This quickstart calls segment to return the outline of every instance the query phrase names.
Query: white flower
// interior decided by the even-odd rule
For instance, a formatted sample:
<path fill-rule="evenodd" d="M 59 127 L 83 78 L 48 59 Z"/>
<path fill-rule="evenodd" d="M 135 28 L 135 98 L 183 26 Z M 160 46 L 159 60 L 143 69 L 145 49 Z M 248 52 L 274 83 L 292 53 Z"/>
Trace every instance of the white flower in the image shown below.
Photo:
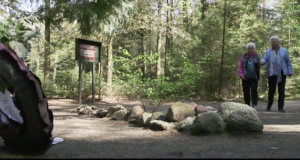
<path fill-rule="evenodd" d="M 23 43 L 24 42 L 28 40 L 28 37 L 24 37 L 23 39 Z"/>
<path fill-rule="evenodd" d="M 35 42 L 39 40 L 37 38 L 33 38 L 32 37 L 31 41 Z"/>
<path fill-rule="evenodd" d="M 17 18 L 13 17 L 10 19 L 14 22 L 17 20 L 15 19 Z"/>
<path fill-rule="evenodd" d="M 23 37 L 25 38 L 26 37 L 27 38 L 33 36 L 35 33 L 35 31 L 26 31 L 28 32 L 24 33 Z"/>
<path fill-rule="evenodd" d="M 36 38 L 41 39 L 44 37 L 40 34 L 39 33 L 36 37 Z"/>
<path fill-rule="evenodd" d="M 0 16 L 0 23 L 5 24 L 3 25 L 7 25 L 7 21 L 4 17 Z"/>
<path fill-rule="evenodd" d="M 15 31 L 12 29 L 10 29 L 9 32 L 11 36 L 16 36 L 17 35 Z"/>

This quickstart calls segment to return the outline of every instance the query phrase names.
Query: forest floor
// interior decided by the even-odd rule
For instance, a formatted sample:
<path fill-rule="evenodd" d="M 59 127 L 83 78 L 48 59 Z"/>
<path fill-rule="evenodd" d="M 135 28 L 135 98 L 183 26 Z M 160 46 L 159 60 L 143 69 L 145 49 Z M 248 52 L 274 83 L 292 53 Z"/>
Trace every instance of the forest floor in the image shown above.
<path fill-rule="evenodd" d="M 266 102 L 259 102 L 258 107 L 258 116 L 264 125 L 263 132 L 259 134 L 249 133 L 232 134 L 226 133 L 219 135 L 204 135 L 198 136 L 192 135 L 188 132 L 178 132 L 177 130 L 167 131 L 155 131 L 145 128 L 137 127 L 125 121 L 118 121 L 107 118 L 90 118 L 79 115 L 73 112 L 79 105 L 76 100 L 48 100 L 49 108 L 54 112 L 54 122 L 53 137 L 59 137 L 65 140 L 52 146 L 45 154 L 37 156 L 25 156 L 12 153 L 6 150 L 2 139 L 0 137 L 0 158 L 63 158 L 117 158 L 121 159 L 130 158 L 230 158 L 300 158 L 300 100 L 291 100 L 285 101 L 285 113 L 277 112 L 277 102 L 274 102 L 270 112 L 265 111 L 266 106 Z M 129 109 L 136 105 L 141 105 L 141 101 L 133 101 L 103 102 L 102 101 L 87 105 L 94 105 L 100 108 L 108 108 L 117 104 L 120 104 Z M 199 104 L 216 108 L 220 106 L 222 102 L 189 101 Z M 158 109 L 158 111 L 166 111 L 170 107 L 172 103 L 163 103 Z M 147 111 L 152 111 L 153 107 L 147 106 Z"/>

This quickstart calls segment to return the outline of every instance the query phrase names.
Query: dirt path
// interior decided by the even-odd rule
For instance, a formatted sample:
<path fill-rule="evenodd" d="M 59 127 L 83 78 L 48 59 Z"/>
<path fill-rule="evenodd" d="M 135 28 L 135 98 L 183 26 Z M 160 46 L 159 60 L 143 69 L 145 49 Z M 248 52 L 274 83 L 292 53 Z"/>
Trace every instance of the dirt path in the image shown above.
<path fill-rule="evenodd" d="M 274 103 L 270 112 L 265 112 L 266 102 L 259 102 L 258 109 L 258 115 L 264 125 L 263 134 L 244 134 L 234 135 L 225 133 L 221 135 L 193 136 L 187 132 L 167 131 L 154 131 L 147 129 L 135 127 L 125 121 L 117 121 L 106 118 L 84 118 L 79 116 L 75 113 L 71 113 L 78 105 L 76 101 L 66 100 L 49 100 L 50 109 L 54 112 L 54 125 L 53 136 L 63 138 L 64 142 L 53 145 L 44 155 L 33 157 L 12 154 L 4 149 L 3 141 L 0 138 L 0 157 L 3 158 L 300 158 L 300 109 L 298 100 L 290 101 L 286 101 L 285 107 L 286 113 L 277 112 L 277 103 Z M 102 108 L 107 108 L 116 104 L 120 104 L 129 109 L 135 105 L 140 105 L 139 101 L 130 101 L 126 102 L 110 103 L 99 102 L 92 104 Z M 195 102 L 195 103 L 218 108 L 221 103 L 205 102 Z M 172 103 L 166 103 L 159 107 L 158 111 L 166 111 Z M 148 106 L 146 111 L 150 111 L 153 108 Z"/>

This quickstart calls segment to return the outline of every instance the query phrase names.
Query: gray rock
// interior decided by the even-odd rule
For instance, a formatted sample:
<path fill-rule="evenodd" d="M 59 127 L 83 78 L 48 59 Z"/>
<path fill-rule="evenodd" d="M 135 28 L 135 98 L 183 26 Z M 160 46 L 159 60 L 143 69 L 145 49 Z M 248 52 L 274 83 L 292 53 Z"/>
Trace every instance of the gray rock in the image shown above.
<path fill-rule="evenodd" d="M 222 103 L 220 107 L 217 109 L 217 113 L 220 114 L 224 121 L 225 122 L 227 122 L 227 118 L 233 111 L 238 110 L 247 110 L 251 111 L 257 115 L 257 111 L 251 107 L 245 104 L 233 102 L 225 102 L 223 103 Z"/>
<path fill-rule="evenodd" d="M 191 107 L 192 107 L 193 110 L 196 108 L 197 104 L 193 102 L 187 103 L 186 101 L 185 104 L 187 104 Z"/>
<path fill-rule="evenodd" d="M 205 109 L 206 107 L 208 111 L 216 111 L 218 110 L 210 106 L 205 106 Z"/>
<path fill-rule="evenodd" d="M 183 120 L 188 117 L 193 116 L 195 115 L 195 111 L 188 105 L 184 103 L 180 102 L 175 102 L 177 103 L 172 104 L 170 108 L 168 109 L 166 117 L 168 121 L 173 122 L 178 122 Z"/>
<path fill-rule="evenodd" d="M 139 117 L 144 113 L 144 109 L 140 106 L 134 106 L 131 111 L 128 121 L 132 123 L 135 123 L 139 121 Z"/>
<path fill-rule="evenodd" d="M 142 127 L 146 127 L 147 125 L 147 120 L 151 118 L 152 117 L 152 113 L 146 112 L 145 112 L 140 116 L 139 121 L 139 126 Z"/>
<path fill-rule="evenodd" d="M 208 109 L 202 105 L 197 105 L 195 108 L 195 115 L 197 115 L 208 111 Z"/>
<path fill-rule="evenodd" d="M 214 134 L 218 134 L 223 133 L 226 127 L 226 126 L 222 118 L 218 113 L 214 112 L 204 112 L 206 113 L 198 114 L 196 117 L 191 128 L 191 133 L 195 135 L 198 134 L 207 134 L 209 133 Z"/>
<path fill-rule="evenodd" d="M 101 118 L 106 117 L 106 116 L 108 112 L 108 110 L 106 109 L 99 109 L 96 114 L 97 117 Z"/>
<path fill-rule="evenodd" d="M 94 106 L 90 106 L 92 110 L 98 110 L 98 107 L 93 105 Z"/>
<path fill-rule="evenodd" d="M 140 117 L 139 124 L 140 127 L 149 127 L 150 123 L 150 121 L 155 120 L 160 120 L 165 121 L 166 119 L 166 113 L 162 112 L 154 112 L 153 114 L 148 112 L 144 112 Z"/>
<path fill-rule="evenodd" d="M 109 117 L 111 117 L 112 116 L 114 112 L 121 110 L 123 110 L 127 111 L 127 109 L 123 107 L 123 106 L 118 104 L 118 105 L 110 107 L 108 110 L 108 112 L 106 116 Z"/>
<path fill-rule="evenodd" d="M 152 120 L 151 122 L 150 120 L 149 128 L 153 130 L 161 131 L 166 130 L 171 130 L 175 128 L 175 125 L 171 123 L 166 122 L 161 120 Z"/>
<path fill-rule="evenodd" d="M 127 111 L 127 112 L 124 118 L 125 121 L 128 121 L 131 113 L 131 111 Z"/>
<path fill-rule="evenodd" d="M 79 114 L 83 114 L 85 109 L 86 108 L 80 108 L 78 112 Z"/>
<path fill-rule="evenodd" d="M 195 121 L 196 116 L 192 116 L 194 117 L 188 117 L 184 120 L 178 123 L 178 125 L 176 127 L 177 130 L 180 131 L 190 130 L 193 124 L 194 119 Z"/>
<path fill-rule="evenodd" d="M 230 132 L 242 131 L 243 132 L 262 132 L 263 130 L 263 124 L 259 118 L 255 113 L 250 110 L 234 110 L 227 118 L 227 130 Z"/>
<path fill-rule="evenodd" d="M 81 105 L 76 108 L 77 112 L 81 111 L 79 110 L 81 109 L 83 109 L 89 106 L 85 104 L 83 104 Z"/>
<path fill-rule="evenodd" d="M 119 110 L 115 112 L 114 112 L 112 116 L 112 119 L 115 120 L 124 120 L 125 117 L 127 113 L 127 110 Z"/>

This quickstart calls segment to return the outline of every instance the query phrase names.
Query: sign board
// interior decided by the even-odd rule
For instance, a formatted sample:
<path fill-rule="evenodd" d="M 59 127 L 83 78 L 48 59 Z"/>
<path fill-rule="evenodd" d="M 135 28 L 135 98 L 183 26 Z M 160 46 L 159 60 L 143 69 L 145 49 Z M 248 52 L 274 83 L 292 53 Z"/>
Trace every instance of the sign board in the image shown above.
<path fill-rule="evenodd" d="M 92 41 L 76 38 L 76 43 L 75 56 L 75 60 L 77 60 L 83 62 L 94 62 L 98 63 L 100 60 L 101 51 L 102 43 L 100 42 Z"/>

